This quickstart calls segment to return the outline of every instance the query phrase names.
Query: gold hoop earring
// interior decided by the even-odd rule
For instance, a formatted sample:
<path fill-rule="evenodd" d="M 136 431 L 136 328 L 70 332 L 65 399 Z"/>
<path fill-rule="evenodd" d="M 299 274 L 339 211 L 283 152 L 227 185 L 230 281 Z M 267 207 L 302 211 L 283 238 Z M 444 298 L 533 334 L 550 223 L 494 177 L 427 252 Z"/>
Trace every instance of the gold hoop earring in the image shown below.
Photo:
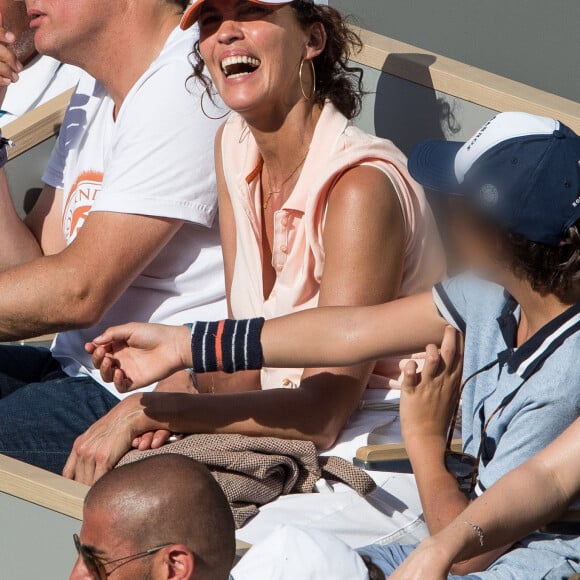
<path fill-rule="evenodd" d="M 202 94 L 200 104 L 202 112 L 206 118 L 210 119 L 211 120 L 219 120 L 223 119 L 228 115 L 230 111 L 226 111 L 222 116 L 217 117 L 213 117 L 207 114 L 204 107 L 204 98 L 209 95 L 208 91 L 206 89 Z"/>
<path fill-rule="evenodd" d="M 314 64 L 312 60 L 305 61 L 307 59 L 302 59 L 299 70 L 299 78 L 301 91 L 304 98 L 307 101 L 311 100 L 315 96 L 316 92 L 316 72 Z M 304 86 L 303 75 L 304 63 L 309 62 L 312 70 L 313 82 L 312 92 L 310 96 L 307 95 Z"/>

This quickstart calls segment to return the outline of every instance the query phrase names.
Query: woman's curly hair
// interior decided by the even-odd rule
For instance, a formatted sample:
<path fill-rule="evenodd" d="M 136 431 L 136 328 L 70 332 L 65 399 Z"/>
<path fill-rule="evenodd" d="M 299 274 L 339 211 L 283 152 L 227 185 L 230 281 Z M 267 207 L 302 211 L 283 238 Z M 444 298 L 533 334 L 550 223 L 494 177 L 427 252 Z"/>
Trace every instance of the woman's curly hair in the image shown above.
<path fill-rule="evenodd" d="M 580 281 L 580 219 L 569 230 L 565 241 L 559 247 L 553 247 L 529 241 L 518 235 L 511 233 L 504 234 L 506 253 L 509 257 L 510 265 L 514 272 L 529 282 L 533 290 L 541 294 L 552 294 L 561 299 L 566 299 L 570 292 Z"/>
<path fill-rule="evenodd" d="M 325 5 L 316 5 L 310 0 L 295 0 L 290 4 L 300 24 L 305 28 L 316 23 L 321 23 L 325 28 L 327 39 L 326 46 L 320 55 L 313 60 L 316 76 L 316 93 L 314 97 L 316 103 L 323 106 L 327 99 L 348 119 L 352 119 L 360 113 L 364 93 L 362 80 L 363 69 L 349 65 L 349 60 L 362 49 L 363 44 L 359 36 L 350 27 L 347 19 L 336 9 Z M 199 42 L 196 42 L 192 56 L 193 73 L 192 77 L 200 82 L 208 95 L 213 100 L 213 83 L 205 73 L 205 64 L 200 52 Z"/>

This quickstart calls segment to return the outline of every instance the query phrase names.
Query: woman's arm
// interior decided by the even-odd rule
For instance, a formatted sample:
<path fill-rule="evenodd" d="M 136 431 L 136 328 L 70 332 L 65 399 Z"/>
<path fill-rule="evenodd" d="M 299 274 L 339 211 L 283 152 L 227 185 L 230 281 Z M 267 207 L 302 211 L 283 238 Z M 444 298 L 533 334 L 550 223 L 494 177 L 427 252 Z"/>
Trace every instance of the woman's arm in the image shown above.
<path fill-rule="evenodd" d="M 216 135 L 214 151 L 218 197 L 220 234 L 224 266 L 225 283 L 228 314 L 232 318 L 231 301 L 231 291 L 237 248 L 236 222 L 223 168 L 222 147 L 222 140 L 224 125 L 221 126 Z M 201 393 L 217 393 L 240 392 L 257 390 L 261 388 L 259 371 L 248 371 L 230 375 L 218 372 L 198 376 L 198 386 Z"/>
<path fill-rule="evenodd" d="M 439 580 L 446 578 L 453 564 L 515 542 L 544 525 L 558 518 L 580 494 L 580 418 L 568 430 L 549 446 L 522 466 L 505 476 L 474 502 L 446 528 L 423 543 L 402 567 L 392 576 L 393 580 L 419 580 L 427 576 Z M 480 541 L 475 525 L 483 532 L 483 547 Z"/>
<path fill-rule="evenodd" d="M 264 365 L 271 367 L 304 367 L 309 368 L 356 365 L 361 363 L 422 350 L 426 342 L 438 344 L 441 340 L 446 323 L 438 314 L 431 292 L 370 307 L 330 307 L 314 309 L 267 321 L 264 325 L 261 337 Z M 114 382 L 120 393 L 142 388 L 181 370 L 192 367 L 191 336 L 188 328 L 144 323 L 131 323 L 110 328 L 85 346 L 106 382 Z"/>
<path fill-rule="evenodd" d="M 405 225 L 398 196 L 389 178 L 377 168 L 363 166 L 352 169 L 340 178 L 329 194 L 324 225 L 323 242 L 325 257 L 324 270 L 320 286 L 318 307 L 347 306 L 371 306 L 391 301 L 399 295 L 405 264 Z M 333 445 L 344 425 L 357 407 L 374 367 L 374 361 L 349 366 L 337 365 L 306 369 L 302 377 L 300 387 L 309 391 L 314 402 L 313 411 L 307 414 L 326 439 L 325 448 Z"/>

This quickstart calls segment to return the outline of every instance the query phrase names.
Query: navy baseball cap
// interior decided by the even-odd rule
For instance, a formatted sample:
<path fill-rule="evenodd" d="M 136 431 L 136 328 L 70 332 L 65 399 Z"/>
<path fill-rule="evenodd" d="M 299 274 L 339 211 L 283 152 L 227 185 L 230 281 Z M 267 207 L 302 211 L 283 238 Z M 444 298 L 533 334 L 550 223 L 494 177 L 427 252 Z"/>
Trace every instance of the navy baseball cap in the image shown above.
<path fill-rule="evenodd" d="M 525 113 L 500 113 L 484 125 L 468 142 L 425 141 L 414 148 L 409 159 L 409 170 L 414 179 L 429 189 L 464 196 L 474 202 L 478 208 L 506 230 L 520 235 L 531 241 L 555 247 L 565 241 L 569 229 L 580 217 L 580 137 L 559 121 Z"/>

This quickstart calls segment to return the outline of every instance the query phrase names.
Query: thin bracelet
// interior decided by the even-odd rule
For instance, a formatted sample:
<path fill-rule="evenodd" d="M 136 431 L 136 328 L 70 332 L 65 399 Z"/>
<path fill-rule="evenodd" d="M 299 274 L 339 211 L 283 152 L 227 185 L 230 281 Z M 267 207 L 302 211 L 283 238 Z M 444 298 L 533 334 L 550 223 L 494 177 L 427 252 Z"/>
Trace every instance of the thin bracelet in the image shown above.
<path fill-rule="evenodd" d="M 184 370 L 189 374 L 193 384 L 195 388 L 199 391 L 199 385 L 198 381 L 197 374 L 193 368 L 189 368 Z M 187 323 L 183 325 L 188 328 L 191 334 L 194 325 L 191 323 Z"/>
<path fill-rule="evenodd" d="M 485 547 L 485 535 L 483 529 L 479 526 L 478 525 L 468 521 L 463 522 L 475 532 L 477 536 L 479 541 L 480 547 Z"/>

